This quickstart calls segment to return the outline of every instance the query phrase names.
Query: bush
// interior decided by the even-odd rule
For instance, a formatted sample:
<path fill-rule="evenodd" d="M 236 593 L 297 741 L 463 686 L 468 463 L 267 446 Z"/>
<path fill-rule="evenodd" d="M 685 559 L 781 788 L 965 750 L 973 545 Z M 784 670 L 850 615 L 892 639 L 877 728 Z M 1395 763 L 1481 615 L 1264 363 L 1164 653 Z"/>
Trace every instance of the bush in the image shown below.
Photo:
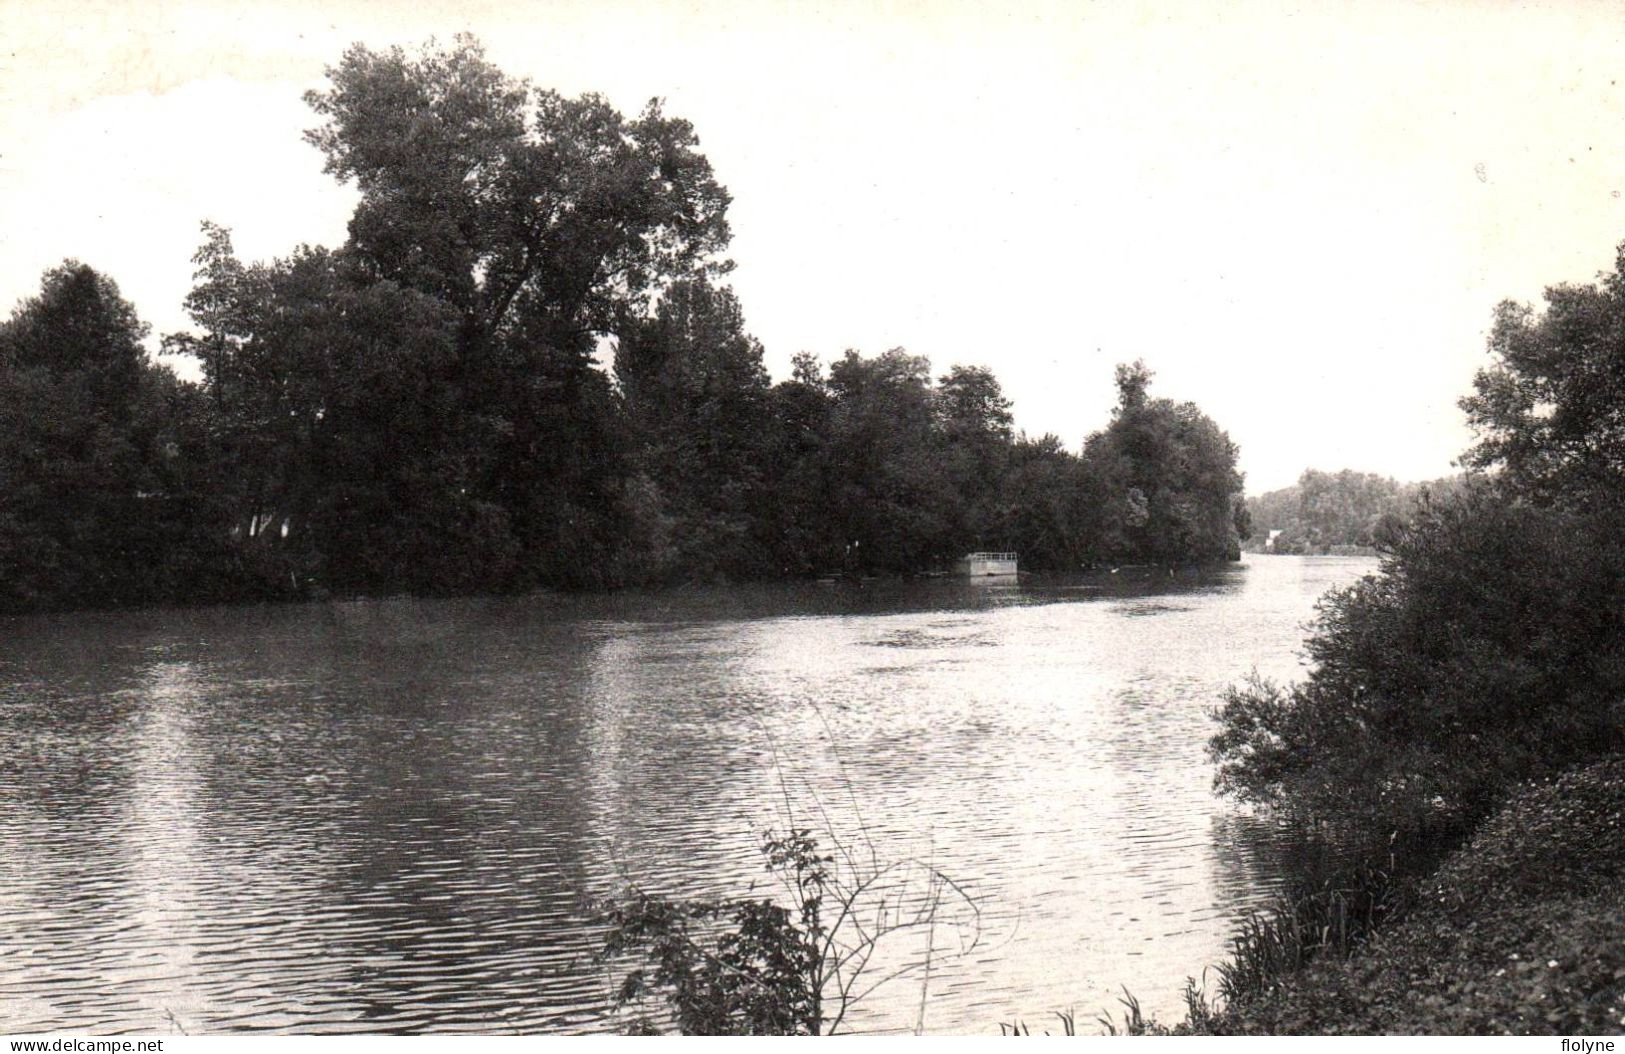
<path fill-rule="evenodd" d="M 1442 910 L 1458 915 L 1516 899 L 1618 892 L 1625 884 L 1625 758 L 1615 758 L 1565 774 L 1556 780 L 1524 790 L 1477 831 L 1468 850 L 1447 861 L 1429 884 L 1430 899 Z"/>
<path fill-rule="evenodd" d="M 1616 758 L 1568 773 L 1557 781 L 1523 789 L 1417 890 L 1416 901 L 1407 917 L 1346 958 L 1328 956 L 1229 1003 L 1220 1014 L 1192 1018 L 1183 1029 L 1205 1033 L 1284 1034 L 1618 1034 L 1625 1025 L 1625 909 L 1618 892 L 1625 875 L 1625 759 Z"/>
<path fill-rule="evenodd" d="M 1463 834 L 1495 808 L 1518 783 L 1620 750 L 1625 741 L 1625 549 L 1609 518 L 1509 504 L 1482 483 L 1444 502 L 1424 502 L 1412 521 L 1393 530 L 1381 572 L 1323 599 L 1307 650 L 1313 666 L 1306 681 L 1285 688 L 1257 679 L 1227 692 L 1217 713 L 1221 728 L 1210 743 L 1219 787 L 1243 799 L 1279 808 L 1309 828 L 1358 845 L 1382 845 L 1394 837 L 1433 840 Z"/>
<path fill-rule="evenodd" d="M 971 931 L 959 954 L 975 948 L 979 933 L 979 909 L 966 892 L 929 864 L 909 859 L 885 865 L 842 850 L 839 857 L 821 853 L 810 832 L 802 829 L 780 837 L 769 831 L 762 840 L 767 869 L 781 878 L 793 906 L 787 908 L 770 897 L 679 901 L 635 891 L 602 914 L 610 929 L 604 951 L 611 960 L 641 959 L 649 965 L 630 969 L 617 991 L 617 1008 L 636 1007 L 645 1012 L 631 1020 L 631 1032 L 658 1032 L 649 1003 L 663 1000 L 678 1031 L 688 1035 L 833 1035 L 852 1007 L 884 982 L 923 967 L 928 973 L 935 945 L 929 942 L 923 957 L 875 978 L 867 970 L 881 942 L 910 930 L 931 931 L 940 921 Z M 942 917 L 949 901 L 965 912 L 957 920 Z"/>

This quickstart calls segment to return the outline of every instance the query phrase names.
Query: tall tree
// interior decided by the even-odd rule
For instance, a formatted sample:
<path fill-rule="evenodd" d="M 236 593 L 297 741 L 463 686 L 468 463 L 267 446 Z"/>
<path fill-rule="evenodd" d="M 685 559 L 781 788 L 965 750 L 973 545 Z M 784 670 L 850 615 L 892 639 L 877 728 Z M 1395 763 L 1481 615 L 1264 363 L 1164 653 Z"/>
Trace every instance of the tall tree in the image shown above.
<path fill-rule="evenodd" d="M 456 394 L 459 415 L 482 427 L 469 494 L 504 513 L 522 554 L 520 580 L 570 584 L 598 581 L 618 542 L 625 470 L 608 381 L 591 361 L 599 340 L 623 332 L 665 284 L 725 270 L 728 194 L 716 181 L 689 123 L 665 115 L 657 101 L 629 121 L 598 95 L 569 99 L 500 73 L 471 37 L 459 37 L 450 48 L 427 47 L 415 56 L 353 47 L 329 73 L 330 87 L 307 98 L 326 123 L 309 134 L 335 176 L 354 181 L 362 193 L 346 248 L 363 274 L 429 296 L 457 319 L 455 354 L 446 383 Z"/>
<path fill-rule="evenodd" d="M 1194 404 L 1149 397 L 1148 388 L 1152 374 L 1141 361 L 1117 369 L 1119 402 L 1109 426 L 1086 442 L 1085 457 L 1107 482 L 1111 503 L 1105 527 L 1104 548 L 1117 558 L 1171 563 L 1215 561 L 1238 558 L 1242 502 L 1242 477 L 1236 467 L 1238 450 L 1226 434 Z"/>
<path fill-rule="evenodd" d="M 1091 464 L 1067 451 L 1057 436 L 1047 435 L 1032 440 L 1022 435 L 1010 447 L 999 492 L 1001 502 L 1000 545 L 1018 552 L 1023 569 L 1050 571 L 1076 571 L 1088 567 L 1101 557 L 1102 516 L 1109 503 L 1102 479 Z"/>
<path fill-rule="evenodd" d="M 83 264 L 70 261 L 45 273 L 40 294 L 22 304 L 0 328 L 0 570 L 0 609 L 127 605 L 212 595 L 220 586 L 225 525 L 217 521 L 207 496 L 209 420 L 192 392 L 163 367 L 150 363 L 141 341 L 148 331 L 112 280 Z"/>
<path fill-rule="evenodd" d="M 768 499 L 762 511 L 776 570 L 785 574 L 810 574 L 839 568 L 848 542 L 845 526 L 831 514 L 836 507 L 834 460 L 834 397 L 817 356 L 804 351 L 793 357 L 792 378 L 773 387 L 769 398 L 770 422 L 765 458 Z"/>
<path fill-rule="evenodd" d="M 769 386 L 760 344 L 745 333 L 742 311 L 733 293 L 696 280 L 676 282 L 662 298 L 654 315 L 627 326 L 615 351 L 614 370 L 624 397 L 629 426 L 638 443 L 637 464 L 663 496 L 675 530 L 671 558 L 685 575 L 756 576 L 774 568 L 762 508 L 767 491 L 763 471 L 770 427 Z"/>
<path fill-rule="evenodd" d="M 664 115 L 657 102 L 629 121 L 596 95 L 567 99 L 502 74 L 470 37 L 408 53 L 352 47 L 307 100 L 324 122 L 307 136 L 326 155 L 328 171 L 361 191 L 346 245 L 335 251 L 304 249 L 265 266 L 238 263 L 223 232 L 209 230 L 190 307 L 203 335 L 176 340 L 203 358 L 211 392 L 238 422 L 237 445 L 254 483 L 244 510 L 246 531 L 285 551 L 303 573 L 343 589 L 457 590 L 605 583 L 627 533 L 629 454 L 610 382 L 593 358 L 603 340 L 632 331 L 662 288 L 726 269 L 727 200 L 687 123 Z"/>
<path fill-rule="evenodd" d="M 1468 468 L 1498 469 L 1521 497 L 1542 504 L 1576 507 L 1617 502 L 1625 490 L 1625 246 L 1621 244 L 1614 269 L 1592 286 L 1561 285 L 1546 289 L 1544 312 L 1506 301 L 1497 308 L 1488 348 L 1493 361 L 1476 374 L 1473 393 L 1460 401 L 1479 440 L 1463 459 Z"/>
<path fill-rule="evenodd" d="M 728 245 L 727 193 L 716 181 L 689 122 L 665 116 L 657 100 L 630 122 L 596 94 L 570 99 L 507 76 L 488 62 L 474 38 L 460 34 L 450 48 L 425 47 L 418 55 L 353 46 L 329 73 L 330 88 L 307 94 L 307 101 L 326 122 L 306 137 L 326 155 L 328 172 L 356 183 L 363 197 L 351 224 L 351 249 L 378 274 L 457 306 L 471 335 L 502 335 L 528 326 L 531 338 L 573 350 L 590 350 L 591 335 L 612 331 L 667 280 L 726 269 L 717 257 Z"/>
<path fill-rule="evenodd" d="M 845 557 L 855 569 L 910 572 L 945 563 L 956 556 L 951 531 L 952 487 L 943 470 L 929 360 L 898 348 L 868 359 L 851 350 L 831 366 L 829 386 L 833 397 L 830 451 L 835 521 L 840 524 Z"/>
<path fill-rule="evenodd" d="M 1013 437 L 1011 406 L 994 374 L 984 367 L 955 366 L 939 379 L 936 391 L 937 416 L 942 438 L 942 467 L 956 499 L 952 513 L 952 545 L 957 549 L 1005 548 L 1010 544 L 1006 524 L 1009 517 L 1002 504 L 1001 485 L 1010 456 Z"/>

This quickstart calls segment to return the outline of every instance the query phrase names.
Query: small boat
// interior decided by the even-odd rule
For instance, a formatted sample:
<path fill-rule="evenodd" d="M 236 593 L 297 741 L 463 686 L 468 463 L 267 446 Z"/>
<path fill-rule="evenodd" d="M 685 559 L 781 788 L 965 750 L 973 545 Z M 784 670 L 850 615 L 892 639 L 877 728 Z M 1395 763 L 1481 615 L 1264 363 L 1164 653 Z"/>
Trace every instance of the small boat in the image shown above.
<path fill-rule="evenodd" d="M 1018 563 L 1017 554 L 1012 552 L 976 552 L 965 555 L 958 563 L 960 573 L 973 578 L 1001 576 L 1016 576 L 1018 572 Z"/>

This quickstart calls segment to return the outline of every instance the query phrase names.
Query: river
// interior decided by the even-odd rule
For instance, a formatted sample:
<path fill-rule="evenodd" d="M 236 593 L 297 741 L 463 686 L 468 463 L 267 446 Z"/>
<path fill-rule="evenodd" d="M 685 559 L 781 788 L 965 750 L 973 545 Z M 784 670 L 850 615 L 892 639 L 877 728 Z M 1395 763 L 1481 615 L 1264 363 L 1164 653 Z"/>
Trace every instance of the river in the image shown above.
<path fill-rule="evenodd" d="M 1255 557 L 1218 571 L 1023 579 L 1019 585 L 957 581 L 773 585 L 598 596 L 376 601 L 0 619 L 0 1032 L 591 1032 L 617 1028 L 593 907 L 632 885 L 682 897 L 772 891 L 758 847 L 763 830 L 808 827 L 847 871 L 898 862 L 902 919 L 934 888 L 941 896 L 933 922 L 885 940 L 868 976 L 930 957 L 857 1003 L 844 1025 L 863 1031 L 990 1032 L 1019 1017 L 1037 1032 L 1071 1008 L 1085 1027 L 1126 988 L 1163 1019 L 1177 1018 L 1179 982 L 1219 960 L 1235 920 L 1276 890 L 1269 826 L 1212 795 L 1206 707 L 1250 670 L 1290 680 L 1317 596 L 1376 567 L 1368 558 Z"/>

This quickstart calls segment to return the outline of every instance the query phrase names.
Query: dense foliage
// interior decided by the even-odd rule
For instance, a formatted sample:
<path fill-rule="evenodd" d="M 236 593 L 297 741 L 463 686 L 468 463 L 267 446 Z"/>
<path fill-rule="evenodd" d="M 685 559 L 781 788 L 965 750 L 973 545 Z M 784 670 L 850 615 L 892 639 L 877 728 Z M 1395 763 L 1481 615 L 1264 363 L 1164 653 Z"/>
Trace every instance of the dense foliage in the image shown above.
<path fill-rule="evenodd" d="M 1193 406 L 1148 397 L 1144 367 L 1125 367 L 1121 402 L 1109 426 L 1074 454 L 1057 439 L 1019 436 L 997 379 L 983 367 L 955 366 L 935 378 L 928 359 L 896 349 L 869 358 L 851 351 L 827 366 L 803 354 L 791 379 L 773 385 L 725 275 L 729 201 L 689 125 L 653 104 L 629 119 L 596 95 L 570 99 L 502 74 L 469 38 L 414 54 L 352 47 L 307 100 L 322 122 L 307 137 L 361 196 L 341 247 L 301 247 L 269 263 L 239 260 L 228 230 L 206 223 L 187 306 L 196 329 L 165 337 L 165 349 L 201 363 L 201 384 L 184 383 L 146 358 L 143 327 L 107 277 L 70 262 L 0 329 L 0 461 L 7 501 L 0 509 L 0 610 L 248 597 L 523 590 L 810 574 L 912 573 L 946 567 L 970 549 L 1018 549 L 1026 569 L 1074 569 L 1101 561 L 1187 563 L 1235 556 L 1241 481 L 1228 437 Z"/>
<path fill-rule="evenodd" d="M 1625 546 L 1610 516 L 1556 514 L 1507 501 L 1498 490 L 1483 484 L 1447 504 L 1426 505 L 1394 538 L 1382 572 L 1326 598 L 1307 651 L 1315 666 L 1306 681 L 1289 689 L 1258 682 L 1229 693 L 1220 712 L 1223 728 L 1214 740 L 1221 786 L 1250 798 L 1374 831 L 1462 830 L 1490 811 L 1517 781 L 1625 747 Z"/>
<path fill-rule="evenodd" d="M 1243 481 L 1236 467 L 1237 449 L 1225 434 L 1193 404 L 1148 397 L 1151 373 L 1141 362 L 1117 368 L 1119 402 L 1109 428 L 1087 440 L 1084 460 L 1101 475 L 1109 505 L 1101 527 L 1106 548 L 1161 563 L 1239 558 L 1239 536 L 1248 533 L 1245 505 L 1239 500 Z"/>
<path fill-rule="evenodd" d="M 201 392 L 148 362 L 140 341 L 146 331 L 110 280 L 72 261 L 47 273 L 40 294 L 20 306 L 0 330 L 0 608 L 142 603 L 182 594 L 198 597 L 251 594 L 264 584 L 232 551 L 227 513 L 233 482 L 221 475 L 217 419 Z"/>
<path fill-rule="evenodd" d="M 1516 783 L 1625 748 L 1625 518 L 1616 483 L 1625 479 L 1625 430 L 1619 426 L 1619 402 L 1597 395 L 1625 390 L 1625 301 L 1617 272 L 1595 288 L 1549 290 L 1545 314 L 1503 304 L 1489 345 L 1494 364 L 1477 375 L 1474 394 L 1462 401 L 1481 438 L 1466 460 L 1491 474 L 1423 504 L 1409 522 L 1390 523 L 1381 573 L 1326 598 L 1307 649 L 1314 666 L 1305 682 L 1287 688 L 1256 682 L 1227 693 L 1212 750 L 1220 763 L 1219 784 L 1233 793 L 1355 831 L 1464 831 L 1495 808 Z"/>
<path fill-rule="evenodd" d="M 1417 891 L 1416 904 L 1404 920 L 1350 958 L 1325 956 L 1299 973 L 1279 976 L 1272 986 L 1218 1013 L 1196 1012 L 1181 1030 L 1210 1034 L 1432 1034 L 1613 1035 L 1625 1028 L 1625 925 L 1618 892 L 1625 881 L 1625 762 L 1617 758 L 1572 771 L 1558 780 L 1522 789 Z"/>
<path fill-rule="evenodd" d="M 1421 484 L 1397 482 L 1391 478 L 1348 470 L 1333 473 L 1307 469 L 1293 486 L 1248 497 L 1246 505 L 1253 533 L 1248 549 L 1284 554 L 1325 553 L 1336 551 L 1369 551 L 1388 542 L 1392 532 L 1411 516 L 1423 497 L 1442 498 L 1461 486 L 1460 478 L 1449 478 Z"/>
<path fill-rule="evenodd" d="M 1625 508 L 1625 437 L 1618 395 L 1625 390 L 1625 297 L 1617 270 L 1595 287 L 1549 289 L 1545 312 L 1502 304 L 1489 346 L 1493 359 L 1462 403 L 1480 438 L 1464 461 L 1484 474 L 1423 500 L 1409 520 L 1384 524 L 1381 572 L 1324 599 L 1307 651 L 1313 664 L 1306 681 L 1284 687 L 1256 680 L 1226 693 L 1212 745 L 1222 789 L 1282 811 L 1342 847 L 1358 870 L 1386 860 L 1383 883 L 1399 878 L 1426 893 L 1394 931 L 1346 960 L 1315 962 L 1301 978 L 1275 968 L 1268 952 L 1296 914 L 1290 905 L 1237 943 L 1232 972 L 1256 965 L 1263 971 L 1214 1027 L 1252 1031 L 1591 1031 L 1620 1021 L 1618 957 L 1602 953 L 1622 934 L 1617 889 L 1621 751 L 1625 752 Z M 1434 854 L 1396 852 L 1395 846 L 1449 847 L 1500 810 L 1499 817 L 1428 886 L 1422 878 Z M 1507 802 L 1525 782 L 1567 772 L 1559 785 Z"/>

